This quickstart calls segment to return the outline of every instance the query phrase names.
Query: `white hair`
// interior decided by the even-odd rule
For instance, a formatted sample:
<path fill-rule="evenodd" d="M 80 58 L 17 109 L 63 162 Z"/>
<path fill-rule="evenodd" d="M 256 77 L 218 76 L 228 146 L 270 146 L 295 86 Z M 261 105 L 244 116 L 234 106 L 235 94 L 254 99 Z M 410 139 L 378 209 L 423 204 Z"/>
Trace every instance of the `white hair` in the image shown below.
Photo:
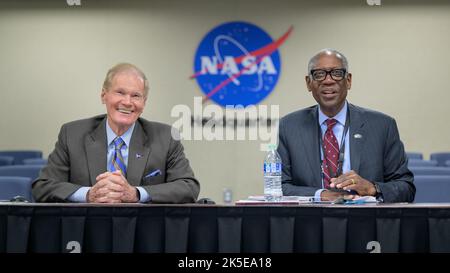
<path fill-rule="evenodd" d="M 325 54 L 326 55 L 334 55 L 339 59 L 341 60 L 342 65 L 346 70 L 348 73 L 348 63 L 347 59 L 343 54 L 336 50 L 331 48 L 326 48 L 319 51 L 309 60 L 308 67 L 308 74 L 310 74 L 310 72 L 315 66 L 320 56 Z"/>

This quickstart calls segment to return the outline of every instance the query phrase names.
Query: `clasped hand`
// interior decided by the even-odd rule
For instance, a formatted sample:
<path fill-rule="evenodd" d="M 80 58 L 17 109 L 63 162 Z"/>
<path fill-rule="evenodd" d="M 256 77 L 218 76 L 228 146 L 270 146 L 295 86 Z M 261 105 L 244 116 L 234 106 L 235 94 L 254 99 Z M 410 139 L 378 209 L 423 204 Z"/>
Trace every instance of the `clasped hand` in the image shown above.
<path fill-rule="evenodd" d="M 131 203 L 139 201 L 138 197 L 137 188 L 131 186 L 119 170 L 112 172 L 106 172 L 101 174 L 96 177 L 96 184 L 88 191 L 87 198 L 88 203 Z"/>
<path fill-rule="evenodd" d="M 365 179 L 360 176 L 354 171 L 352 170 L 348 172 L 330 180 L 330 189 L 341 189 L 346 191 L 350 191 L 356 192 L 356 195 L 352 194 L 346 194 L 341 192 L 329 191 L 322 191 L 321 198 L 325 200 L 334 200 L 341 197 L 344 197 L 344 199 L 353 199 L 360 196 L 373 196 L 377 193 L 373 183 Z"/>

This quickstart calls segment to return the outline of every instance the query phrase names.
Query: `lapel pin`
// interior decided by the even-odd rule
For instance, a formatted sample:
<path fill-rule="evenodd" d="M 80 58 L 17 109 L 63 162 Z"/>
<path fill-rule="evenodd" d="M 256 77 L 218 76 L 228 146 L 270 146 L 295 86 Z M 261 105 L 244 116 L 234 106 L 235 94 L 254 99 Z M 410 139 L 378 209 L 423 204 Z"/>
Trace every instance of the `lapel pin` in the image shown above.
<path fill-rule="evenodd" d="M 140 154 L 136 154 L 136 158 L 141 158 L 143 156 Z"/>
<path fill-rule="evenodd" d="M 357 139 L 361 139 L 363 136 L 360 134 L 354 134 L 354 138 Z"/>

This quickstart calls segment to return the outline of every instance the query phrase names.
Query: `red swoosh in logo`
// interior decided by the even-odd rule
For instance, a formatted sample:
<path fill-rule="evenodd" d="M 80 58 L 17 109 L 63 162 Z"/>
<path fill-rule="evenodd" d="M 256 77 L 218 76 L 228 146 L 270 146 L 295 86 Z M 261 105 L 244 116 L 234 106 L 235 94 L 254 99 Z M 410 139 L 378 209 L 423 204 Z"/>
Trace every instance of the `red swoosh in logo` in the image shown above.
<path fill-rule="evenodd" d="M 249 52 L 249 55 L 257 57 L 257 59 L 252 63 L 245 67 L 237 73 L 228 78 L 222 82 L 209 92 L 203 99 L 203 103 L 207 101 L 208 99 L 227 85 L 233 80 L 241 76 L 243 72 L 249 69 L 255 65 L 261 62 L 264 57 L 270 55 L 282 45 L 287 39 L 293 30 L 293 26 L 291 26 L 286 33 L 282 35 L 279 39 L 274 42 L 256 50 Z M 239 64 L 242 62 L 243 58 L 248 55 L 242 55 L 235 58 L 234 57 L 234 61 Z M 199 71 L 190 76 L 190 79 L 193 79 L 206 72 L 207 71 Z M 220 69 L 223 67 L 223 63 L 217 64 L 217 68 Z"/>

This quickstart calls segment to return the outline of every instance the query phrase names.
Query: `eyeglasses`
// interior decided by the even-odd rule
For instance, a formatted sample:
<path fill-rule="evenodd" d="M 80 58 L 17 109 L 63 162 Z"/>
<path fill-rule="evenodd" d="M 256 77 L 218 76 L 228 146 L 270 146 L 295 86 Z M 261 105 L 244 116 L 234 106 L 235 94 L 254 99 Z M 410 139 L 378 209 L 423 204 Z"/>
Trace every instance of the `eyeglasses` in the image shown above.
<path fill-rule="evenodd" d="M 111 91 L 113 95 L 114 95 L 117 97 L 124 98 L 129 95 L 131 100 L 131 101 L 140 103 L 144 101 L 145 99 L 144 95 L 138 92 L 136 92 L 128 93 L 124 91 L 119 89 L 120 90 L 113 90 Z"/>
<path fill-rule="evenodd" d="M 346 73 L 346 69 L 342 68 L 338 69 L 327 70 L 319 69 L 314 69 L 310 71 L 311 77 L 312 75 L 313 80 L 318 81 L 324 81 L 328 74 L 329 74 L 333 80 L 338 81 L 342 80 L 345 77 Z"/>

